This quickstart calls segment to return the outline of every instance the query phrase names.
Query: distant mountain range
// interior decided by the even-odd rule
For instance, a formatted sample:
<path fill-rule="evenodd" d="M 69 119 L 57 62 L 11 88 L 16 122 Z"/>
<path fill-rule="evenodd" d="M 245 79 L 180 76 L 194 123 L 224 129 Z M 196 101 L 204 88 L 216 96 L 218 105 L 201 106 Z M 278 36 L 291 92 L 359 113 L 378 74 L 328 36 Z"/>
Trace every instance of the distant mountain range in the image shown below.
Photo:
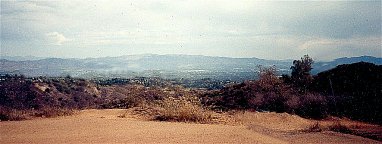
<path fill-rule="evenodd" d="M 32 57 L 29 59 L 25 57 L 6 57 L 2 56 L 0 60 L 0 73 L 23 74 L 27 76 L 62 76 L 69 75 L 77 77 L 91 78 L 100 77 L 125 77 L 148 76 L 158 76 L 166 78 L 184 78 L 195 79 L 206 78 L 238 80 L 255 79 L 258 65 L 267 66 L 276 66 L 280 74 L 289 74 L 292 60 L 269 60 L 254 58 L 240 58 L 218 57 L 195 55 L 165 55 L 145 54 L 143 55 L 130 55 L 115 57 L 89 58 L 83 59 L 42 58 Z M 378 65 L 382 65 L 382 58 L 378 58 L 369 56 L 360 56 L 362 57 L 341 58 L 328 62 L 316 62 L 313 66 L 314 69 L 312 70 L 313 74 L 333 68 L 338 65 L 359 62 L 361 61 L 373 63 Z"/>
<path fill-rule="evenodd" d="M 31 60 L 35 60 L 46 59 L 43 57 L 27 56 L 0 56 L 0 59 L 4 59 L 12 61 L 24 61 Z"/>
<path fill-rule="evenodd" d="M 348 57 L 339 58 L 329 62 L 318 62 L 314 63 L 312 72 L 313 74 L 317 74 L 317 73 L 331 69 L 339 65 L 344 64 L 349 64 L 363 61 L 364 62 L 374 63 L 374 64 L 378 65 L 382 65 L 382 58 L 380 58 L 369 56 L 361 56 L 359 57 L 352 57 L 348 58 Z"/>

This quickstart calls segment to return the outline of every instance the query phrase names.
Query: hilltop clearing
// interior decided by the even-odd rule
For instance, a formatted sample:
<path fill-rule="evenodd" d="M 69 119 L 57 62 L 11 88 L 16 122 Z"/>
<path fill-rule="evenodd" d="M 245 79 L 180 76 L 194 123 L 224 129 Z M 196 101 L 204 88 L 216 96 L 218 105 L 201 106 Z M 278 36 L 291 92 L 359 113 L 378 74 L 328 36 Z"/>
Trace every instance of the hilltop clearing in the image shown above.
<path fill-rule="evenodd" d="M 0 122 L 0 143 L 107 143 L 205 143 L 304 143 L 381 143 L 377 141 L 357 136 L 329 131 L 315 132 L 301 132 L 308 126 L 315 122 L 313 121 L 296 116 L 283 113 L 256 113 L 250 112 L 230 114 L 228 119 L 236 119 L 227 124 L 202 124 L 171 122 L 165 122 L 149 121 L 143 120 L 127 111 L 122 109 L 113 109 L 111 110 L 86 110 L 80 111 L 76 114 L 71 116 L 51 118 L 40 118 L 23 121 L 18 121 Z M 123 114 L 127 116 L 124 118 L 119 117 Z"/>

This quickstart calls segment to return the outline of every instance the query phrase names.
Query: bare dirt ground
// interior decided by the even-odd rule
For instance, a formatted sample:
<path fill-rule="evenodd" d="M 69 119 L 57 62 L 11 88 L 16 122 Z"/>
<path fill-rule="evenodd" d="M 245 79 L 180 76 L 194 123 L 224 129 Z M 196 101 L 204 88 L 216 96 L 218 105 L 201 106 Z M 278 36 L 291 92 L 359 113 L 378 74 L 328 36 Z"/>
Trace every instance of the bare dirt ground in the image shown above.
<path fill-rule="evenodd" d="M 146 121 L 129 114 L 124 118 L 118 117 L 127 111 L 115 109 L 112 110 L 88 110 L 80 111 L 77 115 L 54 118 L 44 118 L 22 121 L 18 121 L 0 122 L 0 143 L 270 143 L 274 144 L 279 143 L 375 143 L 381 143 L 381 142 L 357 136 L 326 131 L 322 132 L 307 133 L 299 131 L 310 125 L 313 121 L 287 114 L 265 113 L 250 113 L 236 114 L 231 117 L 235 119 L 235 122 L 220 124 L 202 124 L 171 122 L 164 122 Z"/>

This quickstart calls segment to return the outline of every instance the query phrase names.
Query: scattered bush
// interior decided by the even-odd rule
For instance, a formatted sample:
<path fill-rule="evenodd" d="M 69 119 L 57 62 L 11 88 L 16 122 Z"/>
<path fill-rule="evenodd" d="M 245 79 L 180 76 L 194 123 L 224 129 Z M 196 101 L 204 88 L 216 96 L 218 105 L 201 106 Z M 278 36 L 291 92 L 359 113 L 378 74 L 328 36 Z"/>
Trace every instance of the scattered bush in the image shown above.
<path fill-rule="evenodd" d="M 188 97 L 174 98 L 170 97 L 165 99 L 159 103 L 157 111 L 157 115 L 155 117 L 156 120 L 167 121 L 175 121 L 190 122 L 207 123 L 211 121 L 212 119 L 212 113 L 204 108 L 202 106 L 199 100 L 195 97 Z"/>
<path fill-rule="evenodd" d="M 339 122 L 335 122 L 335 123 L 331 125 L 328 127 L 330 131 L 338 132 L 348 134 L 352 134 L 353 132 L 351 129 L 344 125 Z"/>
<path fill-rule="evenodd" d="M 334 69 L 320 73 L 312 79 L 310 72 L 313 61 L 309 56 L 305 56 L 300 60 L 293 61 L 292 76 L 285 75 L 281 78 L 277 76 L 275 67 L 259 67 L 258 80 L 248 81 L 238 84 L 227 85 L 219 90 L 192 90 L 166 83 L 150 85 L 127 84 L 127 80 L 114 79 L 104 85 L 81 79 L 75 79 L 70 77 L 60 78 L 26 78 L 22 76 L 14 76 L 6 75 L 1 77 L 0 86 L 0 120 L 18 120 L 25 119 L 31 116 L 42 116 L 47 117 L 71 114 L 70 109 L 101 108 L 126 108 L 150 106 L 148 114 L 154 116 L 156 120 L 206 122 L 212 118 L 210 112 L 205 107 L 216 110 L 249 110 L 283 112 L 297 114 L 303 117 L 318 119 L 331 115 L 377 123 L 381 123 L 382 119 L 381 92 L 380 88 L 382 80 L 382 66 L 363 62 L 346 65 L 341 65 Z M 334 125 L 332 130 L 348 131 L 340 125 Z M 153 83 L 161 82 L 156 79 Z"/>
<path fill-rule="evenodd" d="M 297 114 L 303 117 L 317 119 L 321 119 L 326 117 L 327 115 L 327 106 L 325 97 L 319 94 L 315 93 L 308 93 L 306 94 L 300 95 L 300 104 L 295 110 L 296 114 Z"/>
<path fill-rule="evenodd" d="M 30 119 L 34 117 L 49 117 L 66 116 L 74 114 L 76 112 L 72 109 L 62 108 L 55 108 L 47 107 L 40 109 L 36 110 L 34 109 L 24 110 L 12 109 L 0 107 L 0 120 L 3 121 L 16 121 Z"/>
<path fill-rule="evenodd" d="M 190 96 L 187 96 L 183 97 L 176 97 L 178 98 L 170 97 L 166 98 L 162 100 L 157 101 L 154 103 L 150 104 L 150 109 L 148 110 L 152 112 L 145 112 L 145 114 L 150 114 L 154 120 L 165 121 L 170 121 L 189 122 L 204 123 L 208 123 L 212 121 L 212 112 L 203 107 L 197 97 Z"/>
<path fill-rule="evenodd" d="M 343 133 L 348 134 L 352 134 L 355 132 L 347 126 L 340 123 L 340 122 L 337 121 L 329 125 L 325 126 L 319 124 L 319 122 L 315 122 L 314 124 L 308 126 L 303 132 L 316 132 L 327 131 L 331 131 Z"/>
<path fill-rule="evenodd" d="M 302 130 L 305 132 L 319 132 L 323 131 L 323 129 L 321 125 L 320 126 L 319 122 L 315 122 L 315 123 L 309 126 L 308 127 L 306 130 Z"/>
<path fill-rule="evenodd" d="M 246 81 L 240 84 L 226 86 L 221 91 L 204 95 L 203 99 L 203 104 L 209 105 L 213 105 L 222 110 L 243 109 L 248 110 L 267 111 L 282 112 L 286 112 L 300 115 L 301 116 L 311 118 L 324 118 L 327 113 L 327 107 L 325 97 L 317 93 L 306 92 L 302 93 L 293 86 L 285 83 L 276 75 L 276 69 L 273 67 L 266 68 L 260 67 L 259 79 L 255 81 Z"/>
<path fill-rule="evenodd" d="M 66 116 L 73 115 L 75 112 L 75 110 L 66 108 L 57 108 L 47 107 L 39 110 L 35 110 L 32 116 L 39 117 L 49 117 Z"/>
<path fill-rule="evenodd" d="M 29 111 L 23 110 L 9 109 L 1 108 L 0 111 L 0 121 L 16 121 L 23 120 L 31 118 L 30 117 L 31 112 Z"/>

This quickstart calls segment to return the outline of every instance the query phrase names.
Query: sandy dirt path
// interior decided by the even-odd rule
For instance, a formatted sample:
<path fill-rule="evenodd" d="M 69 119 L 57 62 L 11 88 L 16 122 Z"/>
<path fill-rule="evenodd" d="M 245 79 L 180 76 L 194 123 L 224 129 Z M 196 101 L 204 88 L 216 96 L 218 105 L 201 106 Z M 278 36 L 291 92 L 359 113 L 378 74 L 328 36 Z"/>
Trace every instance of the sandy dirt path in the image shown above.
<path fill-rule="evenodd" d="M 257 131 L 244 125 L 239 126 L 235 126 L 212 124 L 199 124 L 168 122 L 162 122 L 144 121 L 132 118 L 121 118 L 117 117 L 125 111 L 121 110 L 85 110 L 76 115 L 56 118 L 45 118 L 22 121 L 0 122 L 0 143 L 270 143 L 274 144 L 279 143 L 362 143 L 379 143 L 376 141 L 355 136 L 329 133 L 315 133 L 294 135 L 281 133 L 273 134 L 260 132 L 264 129 Z"/>

